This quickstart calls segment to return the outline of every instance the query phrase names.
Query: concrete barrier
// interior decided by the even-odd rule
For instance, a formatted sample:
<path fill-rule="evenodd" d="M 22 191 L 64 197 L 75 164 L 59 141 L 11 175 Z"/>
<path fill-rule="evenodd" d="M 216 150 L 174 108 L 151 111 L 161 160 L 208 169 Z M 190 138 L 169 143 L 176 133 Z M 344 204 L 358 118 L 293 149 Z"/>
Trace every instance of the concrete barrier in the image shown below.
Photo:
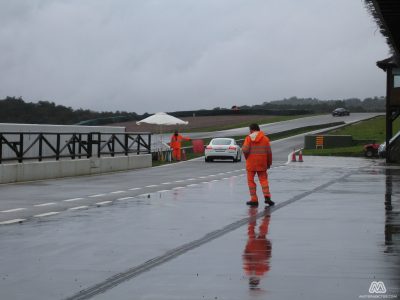
<path fill-rule="evenodd" d="M 0 183 L 8 183 L 48 179 L 96 174 L 111 172 L 128 170 L 140 168 L 151 167 L 152 165 L 152 158 L 151 154 L 144 154 L 142 155 L 133 155 L 112 157 L 108 157 L 84 159 L 51 161 L 33 162 L 28 162 L 8 164 L 0 164 Z"/>

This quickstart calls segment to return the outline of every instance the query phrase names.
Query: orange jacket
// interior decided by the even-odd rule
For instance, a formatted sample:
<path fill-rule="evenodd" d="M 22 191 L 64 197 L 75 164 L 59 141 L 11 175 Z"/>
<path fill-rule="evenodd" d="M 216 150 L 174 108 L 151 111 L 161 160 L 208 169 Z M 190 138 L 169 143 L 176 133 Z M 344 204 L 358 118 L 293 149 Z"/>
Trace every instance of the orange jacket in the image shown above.
<path fill-rule="evenodd" d="M 266 171 L 271 166 L 272 162 L 272 155 L 269 138 L 261 131 L 256 131 L 246 137 L 242 149 L 243 153 L 246 159 L 246 171 Z"/>
<path fill-rule="evenodd" d="M 176 137 L 174 133 L 171 137 L 170 146 L 170 147 L 174 149 L 181 148 L 181 144 L 182 140 L 183 140 L 187 141 L 191 139 L 187 137 L 183 137 L 183 136 L 178 134 Z"/>

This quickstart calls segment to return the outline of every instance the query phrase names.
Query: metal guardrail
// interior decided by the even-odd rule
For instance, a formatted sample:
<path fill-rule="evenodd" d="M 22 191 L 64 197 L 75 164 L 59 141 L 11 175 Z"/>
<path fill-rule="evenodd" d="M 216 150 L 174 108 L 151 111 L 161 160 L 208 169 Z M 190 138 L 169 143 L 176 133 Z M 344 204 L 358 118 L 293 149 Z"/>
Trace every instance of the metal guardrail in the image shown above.
<path fill-rule="evenodd" d="M 85 157 L 88 158 L 93 157 L 110 156 L 112 157 L 119 154 L 127 155 L 134 152 L 138 155 L 142 153 L 151 154 L 151 133 L 146 132 L 142 133 L 127 132 L 123 133 L 102 133 L 98 132 L 82 133 L 65 133 L 43 132 L 0 132 L 0 164 L 5 161 L 10 161 L 15 160 L 21 163 L 25 160 L 36 160 L 51 159 L 70 158 L 72 159 Z"/>

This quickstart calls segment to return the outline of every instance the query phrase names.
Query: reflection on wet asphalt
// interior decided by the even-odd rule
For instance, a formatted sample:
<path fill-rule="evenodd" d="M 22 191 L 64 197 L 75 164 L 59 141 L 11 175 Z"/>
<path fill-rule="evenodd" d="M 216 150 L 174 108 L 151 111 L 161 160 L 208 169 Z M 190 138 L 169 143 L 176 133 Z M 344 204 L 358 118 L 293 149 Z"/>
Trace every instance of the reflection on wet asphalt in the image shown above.
<path fill-rule="evenodd" d="M 268 209 L 265 210 L 265 215 L 259 220 L 260 224 L 257 232 L 257 208 L 251 207 L 249 209 L 248 232 L 248 238 L 243 255 L 243 268 L 249 279 L 249 289 L 258 289 L 260 281 L 270 269 L 270 260 L 272 253 L 272 244 L 269 239 L 265 238 L 268 233 L 270 218 L 270 214 Z"/>
<path fill-rule="evenodd" d="M 400 184 L 400 170 L 396 169 L 386 169 L 386 177 L 385 184 L 386 182 L 385 201 L 385 242 L 386 248 L 385 252 L 389 254 L 397 255 L 398 256 L 400 252 L 400 214 L 399 203 L 397 195 Z M 400 269 L 400 261 L 399 263 L 399 271 Z M 399 287 L 400 285 L 400 277 L 399 279 Z M 400 270 L 399 272 L 399 278 L 400 276 Z"/>

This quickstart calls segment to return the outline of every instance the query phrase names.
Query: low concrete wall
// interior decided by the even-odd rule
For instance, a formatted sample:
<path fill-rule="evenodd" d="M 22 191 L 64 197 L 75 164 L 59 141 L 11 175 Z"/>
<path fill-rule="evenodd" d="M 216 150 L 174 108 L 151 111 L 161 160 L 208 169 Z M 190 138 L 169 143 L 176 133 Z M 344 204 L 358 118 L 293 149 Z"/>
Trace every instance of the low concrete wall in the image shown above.
<path fill-rule="evenodd" d="M 69 160 L 52 161 L 30 162 L 7 164 L 0 164 L 0 183 L 8 183 L 48 179 L 96 174 L 111 172 L 128 170 L 140 168 L 151 167 L 152 165 L 152 159 L 151 154 L 146 154 L 142 155 L 137 155 L 97 158 Z"/>

